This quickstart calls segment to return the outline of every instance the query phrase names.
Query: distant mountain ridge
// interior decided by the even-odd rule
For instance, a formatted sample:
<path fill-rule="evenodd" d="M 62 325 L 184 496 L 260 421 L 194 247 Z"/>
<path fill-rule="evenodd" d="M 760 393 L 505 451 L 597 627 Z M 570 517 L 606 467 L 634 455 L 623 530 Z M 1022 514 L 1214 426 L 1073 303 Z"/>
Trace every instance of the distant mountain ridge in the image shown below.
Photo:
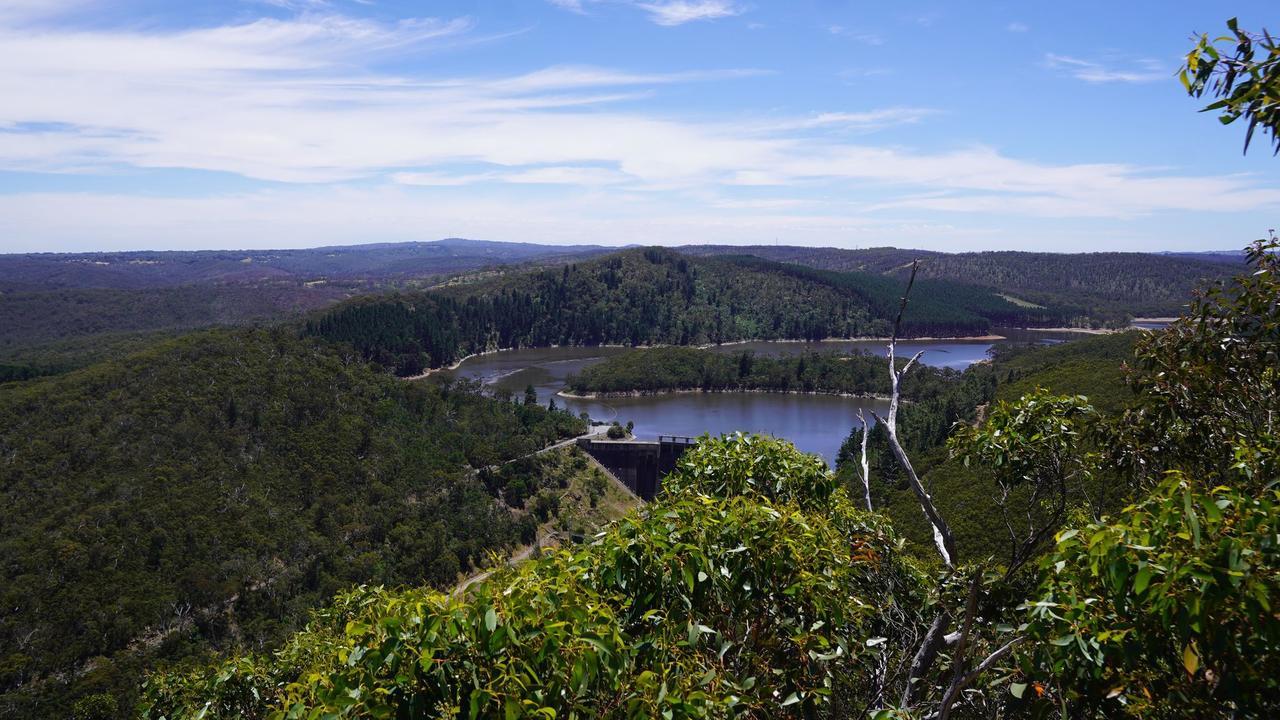
<path fill-rule="evenodd" d="M 579 258 L 617 250 L 602 246 L 564 246 L 451 238 L 428 242 L 381 243 L 301 249 L 256 250 L 141 251 L 78 253 L 56 253 L 0 254 L 0 288 L 37 290 L 78 287 L 131 289 L 180 285 L 291 279 L 400 279 L 457 273 L 495 265 L 565 258 Z"/>
<path fill-rule="evenodd" d="M 48 253 L 0 255 L 0 382 L 78 367 L 113 353 L 98 351 L 121 342 L 135 347 L 134 338 L 121 335 L 184 331 L 213 326 L 279 322 L 353 296 L 431 284 L 454 275 L 510 265 L 538 266 L 588 258 L 613 249 L 600 246 L 555 246 L 452 238 L 432 242 L 386 243 L 293 250 L 143 251 L 60 254 Z"/>
<path fill-rule="evenodd" d="M 679 248 L 681 252 L 694 255 L 752 255 L 769 260 L 827 270 L 903 276 L 914 260 L 920 260 L 920 277 L 961 282 L 988 288 L 1028 303 L 1074 309 L 1076 315 L 1095 319 L 1122 320 L 1124 315 L 1175 315 L 1190 298 L 1192 290 L 1206 280 L 1224 279 L 1244 267 L 1243 253 L 1238 264 L 1215 252 L 1203 257 L 1191 253 L 1172 254 L 1120 252 L 1066 254 L 1042 252 L 1004 251 L 948 253 L 887 247 L 856 250 L 789 246 L 746 246 L 696 245 Z"/>

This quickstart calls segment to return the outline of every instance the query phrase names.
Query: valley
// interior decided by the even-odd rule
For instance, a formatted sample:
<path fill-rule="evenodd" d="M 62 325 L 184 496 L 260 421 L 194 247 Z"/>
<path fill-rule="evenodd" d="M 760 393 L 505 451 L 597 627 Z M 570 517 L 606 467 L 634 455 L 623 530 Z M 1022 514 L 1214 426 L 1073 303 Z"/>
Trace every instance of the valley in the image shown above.
<path fill-rule="evenodd" d="M 1280 717 L 1280 234 L 1280 53 L 1275 0 L 1235 0 L 1231 18 L 1216 3 L 764 3 L 745 0 L 544 0 L 476 3 L 361 0 L 0 0 L 0 720 L 1270 720 Z"/>
<path fill-rule="evenodd" d="M 593 422 L 623 425 L 640 439 L 747 432 L 776 437 L 818 457 L 849 486 L 851 434 L 887 411 L 888 379 L 883 337 L 892 330 L 897 280 L 739 256 L 703 259 L 653 247 L 528 267 L 522 254 L 485 256 L 493 265 L 417 289 L 385 275 L 323 284 L 310 305 L 278 305 L 289 280 L 141 287 L 11 293 L 5 305 L 10 381 L 0 384 L 1 448 L 9 459 L 0 480 L 18 518 L 3 526 L 8 615 L 0 630 L 7 643 L 0 706 L 20 715 L 50 713 L 80 701 L 132 705 L 144 673 L 159 667 L 184 667 L 224 653 L 271 647 L 301 628 L 307 613 L 346 587 L 368 584 L 472 585 L 489 576 L 501 556 L 524 561 L 538 545 L 570 547 L 628 512 L 632 501 L 567 445 Z M 1110 409 L 1121 358 L 1087 349 L 1133 345 L 1126 332 L 1096 336 L 1060 328 L 1069 312 L 1056 305 L 1024 303 L 975 285 L 921 281 L 905 316 L 899 358 L 920 354 L 921 365 L 904 387 L 904 439 L 947 508 L 968 502 L 981 483 L 946 459 L 940 448 L 954 422 L 972 422 L 979 409 L 1022 388 L 1089 393 Z M 915 548 L 927 547 L 927 534 L 877 434 L 869 456 L 880 480 L 872 493 Z M 981 543 L 996 529 L 977 517 L 957 525 L 961 543 Z M 1101 374 L 1075 374 L 1069 362 L 1046 359 L 1075 347 Z M 228 316 L 200 314 L 204 297 Z"/>

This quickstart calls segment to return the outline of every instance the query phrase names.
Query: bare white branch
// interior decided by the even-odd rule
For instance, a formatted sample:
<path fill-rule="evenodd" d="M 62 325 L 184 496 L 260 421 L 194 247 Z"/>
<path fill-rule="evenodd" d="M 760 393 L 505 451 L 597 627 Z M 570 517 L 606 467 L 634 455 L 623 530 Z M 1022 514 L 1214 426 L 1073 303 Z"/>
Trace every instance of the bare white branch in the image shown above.
<path fill-rule="evenodd" d="M 883 420 L 888 436 L 891 449 L 907 477 L 908 481 L 932 527 L 935 544 L 947 568 L 954 568 L 957 556 L 954 538 L 948 525 L 940 514 L 918 476 L 898 437 L 897 428 L 897 415 L 900 404 L 900 381 L 903 374 L 918 360 L 922 353 L 917 353 L 900 372 L 896 366 L 895 351 L 903 316 L 918 269 L 918 261 L 912 263 L 912 270 L 907 288 L 901 300 L 899 311 L 895 320 L 893 334 L 889 343 L 888 364 L 891 381 L 890 403 L 887 420 Z"/>
<path fill-rule="evenodd" d="M 869 475 L 868 442 L 870 427 L 862 409 L 859 409 L 858 416 L 863 428 L 861 443 L 861 461 L 862 479 L 864 486 L 866 507 L 868 511 L 873 511 Z"/>

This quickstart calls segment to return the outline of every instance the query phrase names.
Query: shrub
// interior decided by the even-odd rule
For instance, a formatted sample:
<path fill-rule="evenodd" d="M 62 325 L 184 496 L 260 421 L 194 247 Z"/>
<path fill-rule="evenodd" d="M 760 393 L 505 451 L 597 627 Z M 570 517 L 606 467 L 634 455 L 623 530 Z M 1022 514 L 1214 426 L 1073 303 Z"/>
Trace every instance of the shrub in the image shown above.
<path fill-rule="evenodd" d="M 718 497 L 747 496 L 780 503 L 794 503 L 806 509 L 821 509 L 836 491 L 839 482 L 819 457 L 796 452 L 789 442 L 770 437 L 737 433 L 716 438 L 705 436 L 682 456 L 675 472 L 663 480 L 662 487 L 669 495 L 700 494 Z"/>
<path fill-rule="evenodd" d="M 1272 601 L 1280 597 L 1280 493 L 1272 490 L 1255 497 L 1224 486 L 1204 491 L 1175 474 L 1148 500 L 1128 509 L 1111 524 L 1089 524 L 1060 534 L 1055 552 L 1045 563 L 1047 575 L 1041 599 L 1031 604 L 1034 676 L 1051 688 L 1054 702 L 1068 701 L 1075 717 L 1263 717 L 1280 705 L 1280 617 Z"/>
<path fill-rule="evenodd" d="M 588 545 L 558 552 L 493 576 L 463 599 L 427 590 L 392 591 L 364 588 L 342 596 L 274 656 L 233 659 L 191 674 L 159 674 L 148 680 L 144 716 L 177 718 L 211 714 L 246 717 L 402 717 L 437 716 L 653 717 L 806 716 L 840 696 L 851 713 L 868 710 L 870 668 L 901 664 L 886 637 L 920 621 L 910 610 L 920 604 L 922 577 L 898 556 L 898 541 L 879 517 L 855 510 L 846 496 L 828 489 L 829 479 L 786 487 L 790 502 L 775 502 L 736 479 L 713 480 L 721 461 L 732 475 L 756 467 L 774 488 L 783 469 L 822 467 L 780 441 L 740 436 L 707 441 L 707 449 L 682 463 L 683 473 L 708 480 L 707 487 L 747 489 L 715 496 L 690 491 L 674 492 L 619 522 Z M 801 489 L 808 487 L 826 499 L 822 504 Z"/>

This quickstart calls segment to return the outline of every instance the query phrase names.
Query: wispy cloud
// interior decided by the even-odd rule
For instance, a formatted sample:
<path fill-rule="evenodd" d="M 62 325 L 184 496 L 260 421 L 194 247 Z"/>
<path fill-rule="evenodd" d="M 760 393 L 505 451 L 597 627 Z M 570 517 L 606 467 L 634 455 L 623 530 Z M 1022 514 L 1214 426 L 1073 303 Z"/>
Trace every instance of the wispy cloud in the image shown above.
<path fill-rule="evenodd" d="M 328 0 L 252 0 L 252 2 L 294 11 L 309 10 L 316 10 L 327 8 L 330 4 Z"/>
<path fill-rule="evenodd" d="M 394 182 L 402 185 L 438 187 L 470 185 L 480 183 L 497 183 L 543 185 L 570 185 L 587 187 L 613 185 L 635 181 L 635 178 L 613 168 L 582 166 L 547 166 L 510 171 L 496 171 L 466 174 L 439 172 L 407 172 L 393 173 L 390 177 Z"/>
<path fill-rule="evenodd" d="M 1027 33 L 1031 28 L 1026 24 L 1022 22 L 1015 21 L 1009 23 L 1006 27 L 1007 31 L 1015 33 Z"/>
<path fill-rule="evenodd" d="M 557 7 L 573 12 L 581 14 L 585 12 L 583 5 L 583 0 L 546 0 L 551 4 Z"/>
<path fill-rule="evenodd" d="M 878 46 L 884 44 L 884 39 L 879 34 L 854 30 L 841 25 L 830 25 L 827 29 L 829 34 L 849 38 L 868 45 Z"/>
<path fill-rule="evenodd" d="M 1092 83 L 1143 83 L 1169 79 L 1171 75 L 1159 62 L 1151 59 L 1140 59 L 1127 63 L 1127 67 L 1121 67 L 1098 60 L 1087 60 L 1074 57 L 1050 53 L 1045 56 L 1045 63 L 1047 67 L 1066 73 L 1077 79 Z"/>
<path fill-rule="evenodd" d="M 676 26 L 691 22 L 719 19 L 741 15 L 746 9 L 733 0 L 548 0 L 551 4 L 574 13 L 585 14 L 587 4 L 598 4 L 606 2 L 629 5 L 644 11 L 653 23 L 664 26 Z"/>
<path fill-rule="evenodd" d="M 52 20 L 73 16 L 92 4 L 96 0 L 0 0 L 0 28 L 25 29 L 35 27 Z"/>
<path fill-rule="evenodd" d="M 695 21 L 711 20 L 739 15 L 743 12 L 742 8 L 729 0 L 663 0 L 659 2 L 640 2 L 635 5 L 646 11 L 655 23 L 665 26 L 673 26 Z"/>
<path fill-rule="evenodd" d="M 866 131 L 899 125 L 913 124 L 939 111 L 930 108 L 892 107 L 862 112 L 826 112 L 806 117 L 799 117 L 761 124 L 758 129 L 769 132 L 801 130 L 828 129 Z"/>

